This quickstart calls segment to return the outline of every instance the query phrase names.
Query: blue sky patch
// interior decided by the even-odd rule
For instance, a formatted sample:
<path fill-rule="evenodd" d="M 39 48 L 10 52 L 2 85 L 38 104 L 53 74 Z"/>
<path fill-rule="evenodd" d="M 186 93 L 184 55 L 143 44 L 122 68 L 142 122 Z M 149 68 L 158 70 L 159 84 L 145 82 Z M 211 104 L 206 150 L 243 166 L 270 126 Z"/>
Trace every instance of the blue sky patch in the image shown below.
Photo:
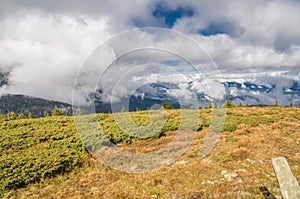
<path fill-rule="evenodd" d="M 159 18 L 164 18 L 165 25 L 169 28 L 173 27 L 177 19 L 179 19 L 183 17 L 190 17 L 194 15 L 194 11 L 192 9 L 188 8 L 179 7 L 174 10 L 172 10 L 163 4 L 162 5 L 161 3 L 156 5 L 155 9 L 152 13 L 152 15 L 156 18 L 161 19 Z"/>
<path fill-rule="evenodd" d="M 234 25 L 230 23 L 225 21 L 226 22 L 212 22 L 204 29 L 198 31 L 198 33 L 204 36 L 210 36 L 220 34 L 226 34 L 234 37 L 239 35 L 241 31 L 237 29 Z"/>
<path fill-rule="evenodd" d="M 161 63 L 164 65 L 173 66 L 177 66 L 182 62 L 180 60 L 166 60 Z"/>

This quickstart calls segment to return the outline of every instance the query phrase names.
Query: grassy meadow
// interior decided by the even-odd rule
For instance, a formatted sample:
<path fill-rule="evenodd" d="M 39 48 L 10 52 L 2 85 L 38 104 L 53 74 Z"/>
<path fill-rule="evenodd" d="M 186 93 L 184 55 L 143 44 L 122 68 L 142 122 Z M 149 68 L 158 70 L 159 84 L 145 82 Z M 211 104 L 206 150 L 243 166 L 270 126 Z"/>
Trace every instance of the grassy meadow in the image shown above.
<path fill-rule="evenodd" d="M 237 107 L 226 109 L 225 123 L 220 138 L 211 153 L 204 158 L 200 158 L 198 154 L 208 129 L 212 113 L 212 109 L 199 109 L 200 116 L 197 122 L 197 134 L 191 145 L 181 158 L 169 166 L 155 171 L 143 173 L 129 173 L 115 170 L 99 162 L 89 153 L 85 149 L 76 129 L 73 116 L 52 116 L 34 119 L 30 118 L 7 118 L 3 116 L 0 119 L 0 197 L 7 198 L 191 198 L 263 198 L 258 186 L 262 185 L 267 186 L 273 194 L 280 195 L 279 186 L 272 166 L 271 159 L 283 155 L 287 160 L 295 177 L 300 181 L 300 107 Z M 97 114 L 97 120 L 109 141 L 126 150 L 138 153 L 145 153 L 158 150 L 171 141 L 180 127 L 180 109 L 176 110 L 167 110 L 166 122 L 161 130 L 156 132 L 150 137 L 142 139 L 136 138 L 120 129 L 111 114 Z M 140 126 L 146 126 L 151 122 L 147 111 L 139 111 L 130 113 L 135 123 Z M 95 143 L 91 142 L 87 149 L 93 150 Z"/>

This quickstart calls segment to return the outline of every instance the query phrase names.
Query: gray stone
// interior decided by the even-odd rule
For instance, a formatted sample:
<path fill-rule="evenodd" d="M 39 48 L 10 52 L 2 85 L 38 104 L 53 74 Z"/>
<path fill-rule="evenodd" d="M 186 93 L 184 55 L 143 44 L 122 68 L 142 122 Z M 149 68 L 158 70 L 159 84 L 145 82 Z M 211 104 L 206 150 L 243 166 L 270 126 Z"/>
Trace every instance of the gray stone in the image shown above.
<path fill-rule="evenodd" d="M 276 187 L 273 187 L 272 190 L 273 193 L 279 193 L 280 191 L 280 189 Z"/>
<path fill-rule="evenodd" d="M 247 192 L 248 191 L 243 191 L 239 190 L 236 194 L 237 195 L 237 199 L 240 199 L 251 198 L 251 193 Z"/>
<path fill-rule="evenodd" d="M 230 182 L 231 182 L 235 179 L 234 178 L 238 176 L 238 174 L 234 172 L 230 173 L 229 174 L 226 170 L 222 170 L 221 172 L 221 176 L 222 174 L 226 180 Z"/>
<path fill-rule="evenodd" d="M 240 178 L 235 179 L 233 183 L 236 184 L 243 183 L 243 182 L 242 178 L 238 177 Z"/>
<path fill-rule="evenodd" d="M 284 199 L 299 199 L 300 197 L 300 188 L 298 183 L 296 179 L 293 175 L 287 162 L 285 158 L 283 157 L 272 158 L 272 163 L 281 189 L 281 193 Z"/>

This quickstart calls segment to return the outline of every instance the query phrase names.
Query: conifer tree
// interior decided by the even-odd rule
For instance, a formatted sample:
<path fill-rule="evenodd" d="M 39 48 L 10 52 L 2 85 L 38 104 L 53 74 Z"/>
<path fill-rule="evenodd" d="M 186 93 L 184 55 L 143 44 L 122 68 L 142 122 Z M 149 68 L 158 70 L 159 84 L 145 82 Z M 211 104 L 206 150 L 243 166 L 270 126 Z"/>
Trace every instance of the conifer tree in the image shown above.
<path fill-rule="evenodd" d="M 162 107 L 165 109 L 173 109 L 173 108 L 170 102 L 162 102 Z"/>
<path fill-rule="evenodd" d="M 7 118 L 10 120 L 12 120 L 16 119 L 16 116 L 14 112 L 8 112 L 7 114 Z"/>
<path fill-rule="evenodd" d="M 224 105 L 225 108 L 231 108 L 236 106 L 232 103 L 232 101 L 231 100 L 226 100 L 226 101 Z"/>
<path fill-rule="evenodd" d="M 18 119 L 24 119 L 25 117 L 26 116 L 22 113 L 21 113 L 19 114 L 18 115 Z"/>
<path fill-rule="evenodd" d="M 122 112 L 126 112 L 126 109 L 123 105 L 121 111 Z"/>
<path fill-rule="evenodd" d="M 214 108 L 218 108 L 219 107 L 217 102 L 214 102 Z"/>
<path fill-rule="evenodd" d="M 77 109 L 77 115 L 82 115 L 82 112 L 79 106 Z"/>
<path fill-rule="evenodd" d="M 204 108 L 207 109 L 211 109 L 212 107 L 212 103 L 210 103 Z"/>
<path fill-rule="evenodd" d="M 55 106 L 52 113 L 52 116 L 57 116 L 62 115 L 62 114 L 58 107 L 56 106 Z"/>

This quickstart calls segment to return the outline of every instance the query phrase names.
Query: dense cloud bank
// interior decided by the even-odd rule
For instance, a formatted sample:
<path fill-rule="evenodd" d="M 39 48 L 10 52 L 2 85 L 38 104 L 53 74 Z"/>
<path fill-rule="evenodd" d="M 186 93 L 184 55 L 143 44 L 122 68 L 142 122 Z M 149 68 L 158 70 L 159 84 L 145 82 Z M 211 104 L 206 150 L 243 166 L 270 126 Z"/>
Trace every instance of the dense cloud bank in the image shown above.
<path fill-rule="evenodd" d="M 16 93 L 56 100 L 71 103 L 72 99 L 72 93 L 77 72 L 88 57 L 101 43 L 121 32 L 134 28 L 150 26 L 167 28 L 184 33 L 201 45 L 213 60 L 219 69 L 220 75 L 215 75 L 215 66 L 208 56 L 204 56 L 196 53 L 183 43 L 173 38 L 161 39 L 141 31 L 132 37 L 138 42 L 142 42 L 146 46 L 153 46 L 160 42 L 162 46 L 174 47 L 173 51 L 180 55 L 184 52 L 190 54 L 192 60 L 200 69 L 202 65 L 207 68 L 212 67 L 211 71 L 202 71 L 205 75 L 206 84 L 213 85 L 216 89 L 206 94 L 213 98 L 221 98 L 225 90 L 223 80 L 230 81 L 241 79 L 246 81 L 264 85 L 278 85 L 269 93 L 237 90 L 228 91 L 233 95 L 249 95 L 258 97 L 268 104 L 276 98 L 287 103 L 290 99 L 283 95 L 285 89 L 292 87 L 294 81 L 299 81 L 300 51 L 300 30 L 298 26 L 300 19 L 300 1 L 274 1 L 260 0 L 248 2 L 232 1 L 152 1 L 131 1 L 131 3 L 120 1 L 99 1 L 91 0 L 87 2 L 77 1 L 13 1 L 9 0 L 0 2 L 0 72 L 8 75 L 8 84 L 0 86 L 0 94 L 9 93 Z M 202 79 L 195 74 L 184 74 L 185 77 L 173 78 L 175 74 L 161 73 L 159 78 L 155 79 L 155 73 L 145 67 L 144 72 L 140 72 L 138 76 L 148 78 L 146 82 L 167 82 L 180 85 L 168 91 L 177 96 L 189 96 L 187 88 L 191 88 L 198 92 L 207 92 Z M 144 52 L 129 55 L 119 63 L 115 73 L 123 73 L 133 67 L 150 61 L 158 64 L 175 65 L 183 71 L 188 65 L 177 56 L 161 53 Z M 117 98 L 129 94 L 125 91 L 137 80 L 137 76 L 127 76 L 127 81 L 123 81 L 119 89 Z M 131 45 L 135 45 L 132 38 L 121 43 L 119 48 L 125 48 Z M 107 59 L 115 59 L 116 49 L 107 49 Z M 151 54 L 151 61 L 147 60 Z M 117 81 L 112 78 L 108 81 Z M 91 82 L 98 80 L 94 78 Z"/>

